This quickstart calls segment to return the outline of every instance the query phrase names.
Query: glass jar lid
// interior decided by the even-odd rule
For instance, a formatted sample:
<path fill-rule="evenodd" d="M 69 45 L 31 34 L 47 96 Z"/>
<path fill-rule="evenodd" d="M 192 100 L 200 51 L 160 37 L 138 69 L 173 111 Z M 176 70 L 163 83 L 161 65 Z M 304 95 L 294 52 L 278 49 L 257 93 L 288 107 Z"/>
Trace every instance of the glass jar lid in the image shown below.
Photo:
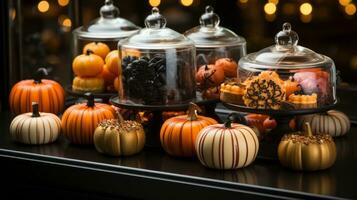
<path fill-rule="evenodd" d="M 166 27 L 166 21 L 165 17 L 160 14 L 158 7 L 153 7 L 152 12 L 145 20 L 145 24 L 146 28 L 141 29 L 138 34 L 133 35 L 127 39 L 120 41 L 119 44 L 129 48 L 154 49 L 160 49 L 179 48 L 194 47 L 193 41 L 190 40 L 183 35 L 171 29 Z"/>
<path fill-rule="evenodd" d="M 255 53 L 248 54 L 248 55 L 242 58 L 240 62 L 244 63 L 246 62 L 259 65 L 259 67 L 264 68 L 292 68 L 290 67 L 299 68 L 304 68 L 310 66 L 319 66 L 332 61 L 331 59 L 323 55 L 317 53 L 305 47 L 297 45 L 299 38 L 297 33 L 291 29 L 290 23 L 284 23 L 281 31 L 276 34 L 275 39 L 276 44 L 269 47 L 263 49 Z"/>
<path fill-rule="evenodd" d="M 85 39 L 93 39 L 110 40 L 114 39 L 119 40 L 123 38 L 126 38 L 138 32 L 140 28 L 131 22 L 125 19 L 119 17 L 119 9 L 114 5 L 112 0 L 105 0 L 105 4 L 100 8 L 100 17 L 94 20 L 87 26 L 82 26 L 73 31 L 79 37 Z"/>
<path fill-rule="evenodd" d="M 246 42 L 244 38 L 236 34 L 232 31 L 226 28 L 219 26 L 220 20 L 219 16 L 215 13 L 213 7 L 207 5 L 205 12 L 200 18 L 200 26 L 197 26 L 185 32 L 186 37 L 194 41 L 196 47 L 208 48 L 211 47 L 231 46 L 235 46 L 244 45 Z"/>

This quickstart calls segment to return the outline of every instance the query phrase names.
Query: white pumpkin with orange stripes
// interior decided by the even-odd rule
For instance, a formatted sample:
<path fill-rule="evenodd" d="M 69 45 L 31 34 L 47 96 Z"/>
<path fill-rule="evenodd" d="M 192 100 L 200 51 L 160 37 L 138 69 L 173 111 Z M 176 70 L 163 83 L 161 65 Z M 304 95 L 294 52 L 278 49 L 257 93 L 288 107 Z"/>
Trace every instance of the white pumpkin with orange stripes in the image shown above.
<path fill-rule="evenodd" d="M 195 146 L 198 158 L 203 165 L 209 168 L 220 169 L 235 169 L 245 167 L 252 163 L 255 159 L 257 155 L 259 148 L 259 142 L 257 137 L 254 131 L 249 127 L 244 125 L 233 123 L 232 124 L 230 120 L 223 124 L 219 124 L 211 125 L 201 130 L 201 131 L 197 137 Z"/>
<path fill-rule="evenodd" d="M 342 136 L 348 133 L 350 129 L 350 121 L 347 115 L 346 115 L 342 112 L 335 110 L 331 110 L 321 114 L 306 115 L 298 117 L 297 120 L 298 128 L 301 130 L 305 130 L 305 128 L 304 123 L 309 122 L 311 126 L 312 132 L 317 133 L 315 134 L 324 133 L 331 135 L 333 137 L 337 137 Z"/>
<path fill-rule="evenodd" d="M 10 132 L 12 139 L 21 143 L 28 144 L 34 144 L 34 145 L 51 143 L 55 141 L 60 133 L 61 129 L 61 120 L 55 115 L 51 113 L 47 113 L 39 112 L 39 106 L 37 102 L 32 102 L 32 108 L 33 112 L 26 113 L 19 115 L 13 119 L 10 125 Z"/>

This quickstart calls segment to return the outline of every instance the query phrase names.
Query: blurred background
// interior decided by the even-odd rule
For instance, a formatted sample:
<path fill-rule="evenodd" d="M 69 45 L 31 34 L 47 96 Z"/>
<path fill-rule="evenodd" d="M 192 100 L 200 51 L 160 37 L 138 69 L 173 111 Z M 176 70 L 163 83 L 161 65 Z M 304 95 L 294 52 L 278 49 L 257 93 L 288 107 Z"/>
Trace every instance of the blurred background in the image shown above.
<path fill-rule="evenodd" d="M 273 44 L 275 34 L 280 30 L 283 22 L 290 22 L 293 28 L 300 36 L 299 44 L 332 58 L 341 74 L 342 80 L 347 83 L 352 85 L 357 83 L 357 37 L 357 25 L 356 0 L 222 0 L 218 1 L 206 0 L 114 0 L 114 4 L 120 8 L 120 16 L 129 20 L 142 27 L 145 18 L 150 12 L 152 6 L 157 6 L 167 19 L 169 27 L 182 33 L 195 26 L 199 25 L 199 17 L 204 11 L 206 5 L 212 5 L 221 19 L 221 25 L 230 29 L 247 39 L 247 47 L 248 53 L 256 51 Z M 1 99 L 6 99 L 11 86 L 19 80 L 31 77 L 33 73 L 40 65 L 51 69 L 51 77 L 65 85 L 71 84 L 71 31 L 79 26 L 88 24 L 92 20 L 99 17 L 99 8 L 104 4 L 104 0 L 1 0 L 1 34 L 3 51 L 2 60 L 3 64 L 2 71 L 2 78 L 5 84 L 1 84 Z"/>

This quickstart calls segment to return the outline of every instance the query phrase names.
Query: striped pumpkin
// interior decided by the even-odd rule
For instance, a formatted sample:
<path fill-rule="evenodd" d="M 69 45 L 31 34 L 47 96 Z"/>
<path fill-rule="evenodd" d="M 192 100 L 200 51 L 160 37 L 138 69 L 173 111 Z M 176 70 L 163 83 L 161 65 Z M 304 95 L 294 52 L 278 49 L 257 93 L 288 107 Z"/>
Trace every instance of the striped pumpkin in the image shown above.
<path fill-rule="evenodd" d="M 70 140 L 73 144 L 93 144 L 93 137 L 94 131 L 100 122 L 105 119 L 115 119 L 115 111 L 110 105 L 99 103 L 95 103 L 93 95 L 89 93 L 86 93 L 87 103 L 78 104 L 70 107 L 65 111 L 62 117 L 62 131 L 66 138 Z"/>
<path fill-rule="evenodd" d="M 307 122 L 309 122 L 311 126 L 312 132 L 316 133 L 317 134 L 321 133 L 325 133 L 330 135 L 334 137 L 342 136 L 348 133 L 350 129 L 350 121 L 348 117 L 343 113 L 339 111 L 335 110 L 330 110 L 325 113 L 321 114 L 306 115 L 298 117 L 297 123 L 299 130 L 305 130 L 303 125 Z"/>
<path fill-rule="evenodd" d="M 104 120 L 100 122 L 94 133 L 94 144 L 98 152 L 114 156 L 129 156 L 137 153 L 141 151 L 145 144 L 145 135 L 144 130 L 141 124 L 135 121 L 128 120 L 124 121 L 124 120 L 119 113 L 119 119 Z"/>
<path fill-rule="evenodd" d="M 43 68 L 38 69 L 38 76 L 33 80 L 24 80 L 17 83 L 12 87 L 9 97 L 10 110 L 17 115 L 23 113 L 32 112 L 31 102 L 38 102 L 40 112 L 47 112 L 57 114 L 61 113 L 64 109 L 65 94 L 64 90 L 60 84 L 52 80 L 42 79 L 43 75 L 47 75 L 47 70 Z"/>
<path fill-rule="evenodd" d="M 19 115 L 13 119 L 10 125 L 10 132 L 12 139 L 18 142 L 26 144 L 34 144 L 34 145 L 51 143 L 55 141 L 60 133 L 61 127 L 61 120 L 55 115 L 51 113 L 45 113 L 39 112 L 39 106 L 37 102 L 32 102 L 32 108 L 33 112 L 26 113 Z"/>
<path fill-rule="evenodd" d="M 169 154 L 173 156 L 186 157 L 192 157 L 196 155 L 195 148 L 195 141 L 198 134 L 203 128 L 209 125 L 215 124 L 218 122 L 211 118 L 197 115 L 197 111 L 201 109 L 195 104 L 191 103 L 189 107 L 188 114 L 179 116 L 173 117 L 165 121 L 161 128 L 160 134 L 160 138 L 161 144 L 164 150 Z"/>
<path fill-rule="evenodd" d="M 257 155 L 259 147 L 259 142 L 257 137 L 255 133 L 252 129 L 247 126 L 239 124 L 231 123 L 231 121 L 227 121 L 225 124 L 221 124 L 211 125 L 205 128 L 201 131 L 197 137 L 196 144 L 195 146 L 198 158 L 203 165 L 209 168 L 220 169 L 235 169 L 245 167 L 252 163 L 255 159 Z"/>

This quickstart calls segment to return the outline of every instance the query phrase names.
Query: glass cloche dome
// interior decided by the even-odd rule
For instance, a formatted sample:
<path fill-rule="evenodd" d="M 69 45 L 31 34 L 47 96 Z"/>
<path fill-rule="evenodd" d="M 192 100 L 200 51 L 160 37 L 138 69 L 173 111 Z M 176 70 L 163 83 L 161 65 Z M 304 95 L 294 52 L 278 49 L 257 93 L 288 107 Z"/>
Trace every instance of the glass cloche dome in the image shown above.
<path fill-rule="evenodd" d="M 173 30 L 166 27 L 166 20 L 159 12 L 158 8 L 154 7 L 151 14 L 146 18 L 145 23 L 146 28 L 142 29 L 139 33 L 119 42 L 118 47 L 122 61 L 119 76 L 120 85 L 119 90 L 119 98 L 120 103 L 128 104 L 155 105 L 167 105 L 187 103 L 195 99 L 196 86 L 195 79 L 195 48 L 193 42 L 181 34 Z"/>
<path fill-rule="evenodd" d="M 246 41 L 243 37 L 239 36 L 229 29 L 219 26 L 220 20 L 219 16 L 214 11 L 213 7 L 207 6 L 204 14 L 200 18 L 200 25 L 188 30 L 185 34 L 185 36 L 194 41 L 196 48 L 196 53 L 198 76 L 196 76 L 197 80 L 198 88 L 201 91 L 204 98 L 219 98 L 219 87 L 221 83 L 228 79 L 236 78 L 239 59 L 246 54 Z M 212 74 L 214 70 L 216 74 Z"/>
<path fill-rule="evenodd" d="M 223 84 L 221 90 L 225 92 L 221 96 L 221 100 L 225 102 L 243 105 L 250 108 L 263 109 L 308 109 L 317 108 L 330 105 L 336 103 L 336 71 L 334 63 L 332 59 L 326 56 L 317 53 L 307 48 L 298 45 L 298 34 L 292 30 L 290 23 L 284 23 L 283 30 L 276 34 L 275 39 L 276 44 L 254 53 L 249 54 L 240 59 L 237 82 Z"/>

